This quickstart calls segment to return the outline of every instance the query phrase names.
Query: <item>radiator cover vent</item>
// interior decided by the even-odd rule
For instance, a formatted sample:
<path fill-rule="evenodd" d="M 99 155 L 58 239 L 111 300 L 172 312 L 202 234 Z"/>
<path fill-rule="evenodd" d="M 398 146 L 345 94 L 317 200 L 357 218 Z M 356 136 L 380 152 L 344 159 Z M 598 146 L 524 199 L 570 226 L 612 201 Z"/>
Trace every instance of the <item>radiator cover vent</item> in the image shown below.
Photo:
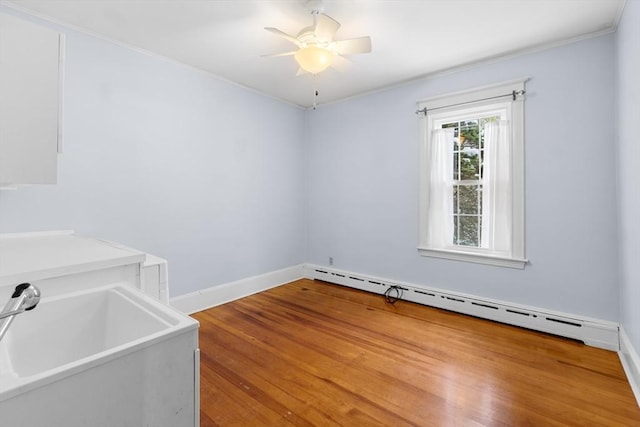
<path fill-rule="evenodd" d="M 391 286 L 401 287 L 404 291 L 402 299 L 429 306 L 448 310 L 552 334 L 582 341 L 588 345 L 615 351 L 619 351 L 619 325 L 615 323 L 515 304 L 440 290 L 402 282 L 317 266 L 307 264 L 304 268 L 306 277 L 342 285 L 382 295 Z"/>

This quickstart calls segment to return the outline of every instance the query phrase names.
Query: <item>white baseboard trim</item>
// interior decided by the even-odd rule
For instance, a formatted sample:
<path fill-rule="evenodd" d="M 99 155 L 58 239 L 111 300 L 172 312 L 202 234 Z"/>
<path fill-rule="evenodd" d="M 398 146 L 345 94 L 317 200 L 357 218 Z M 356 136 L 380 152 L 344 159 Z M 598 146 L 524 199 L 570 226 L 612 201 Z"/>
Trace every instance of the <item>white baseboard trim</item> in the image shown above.
<path fill-rule="evenodd" d="M 631 342 L 622 325 L 620 328 L 620 350 L 618 353 L 620 359 L 626 375 L 639 406 L 640 406 L 640 357 Z"/>
<path fill-rule="evenodd" d="M 287 283 L 303 278 L 303 265 L 295 266 L 227 283 L 191 293 L 178 296 L 170 299 L 170 305 L 180 311 L 186 314 L 190 314 L 229 302 Z"/>
<path fill-rule="evenodd" d="M 411 284 L 394 280 L 376 277 L 309 264 L 304 264 L 304 277 L 326 281 L 367 291 L 382 294 L 393 285 L 403 288 L 402 299 L 422 304 L 535 330 L 579 340 L 588 345 L 614 351 L 620 351 L 619 336 L 619 323 L 612 322 L 511 303 Z"/>

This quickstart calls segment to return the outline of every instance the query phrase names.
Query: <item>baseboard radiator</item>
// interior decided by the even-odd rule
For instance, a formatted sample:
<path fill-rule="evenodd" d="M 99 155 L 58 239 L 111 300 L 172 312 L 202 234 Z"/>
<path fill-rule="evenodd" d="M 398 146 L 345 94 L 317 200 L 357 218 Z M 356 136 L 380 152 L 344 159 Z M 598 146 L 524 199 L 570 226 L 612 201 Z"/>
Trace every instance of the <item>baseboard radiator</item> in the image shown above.
<path fill-rule="evenodd" d="M 396 281 L 308 264 L 304 267 L 306 277 L 346 286 L 383 295 L 392 286 L 400 287 L 403 291 L 401 299 L 429 306 L 444 309 L 486 319 L 548 333 L 581 341 L 588 345 L 615 351 L 619 351 L 619 327 L 617 323 L 582 317 L 514 304 L 444 291 Z"/>

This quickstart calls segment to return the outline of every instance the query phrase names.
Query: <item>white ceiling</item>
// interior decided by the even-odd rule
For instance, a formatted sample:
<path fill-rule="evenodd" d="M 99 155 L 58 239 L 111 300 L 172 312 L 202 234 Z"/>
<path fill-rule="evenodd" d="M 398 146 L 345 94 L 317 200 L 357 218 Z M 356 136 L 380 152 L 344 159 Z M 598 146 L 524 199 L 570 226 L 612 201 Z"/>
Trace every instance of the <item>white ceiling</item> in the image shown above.
<path fill-rule="evenodd" d="M 292 50 L 294 45 L 262 29 L 267 26 L 276 27 L 295 36 L 302 27 L 311 25 L 312 18 L 305 6 L 305 0 L 10 0 L 1 3 L 116 41 L 152 52 L 209 72 L 252 89 L 301 106 L 312 105 L 314 85 L 319 89 L 319 103 L 331 102 L 479 61 L 530 50 L 614 30 L 626 0 L 325 0 L 324 12 L 343 24 L 336 35 L 335 40 L 371 35 L 373 50 L 371 54 L 351 56 L 352 66 L 342 73 L 331 69 L 316 76 L 314 84 L 310 75 L 296 77 L 297 65 L 292 57 L 264 58 L 263 54 Z"/>

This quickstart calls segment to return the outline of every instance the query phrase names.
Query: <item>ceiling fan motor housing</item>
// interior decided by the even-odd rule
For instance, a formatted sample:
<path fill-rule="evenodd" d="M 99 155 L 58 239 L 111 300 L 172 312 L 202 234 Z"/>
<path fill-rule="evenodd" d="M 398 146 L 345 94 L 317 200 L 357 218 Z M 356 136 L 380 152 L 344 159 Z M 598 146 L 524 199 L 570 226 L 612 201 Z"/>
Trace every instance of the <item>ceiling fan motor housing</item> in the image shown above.
<path fill-rule="evenodd" d="M 296 37 L 302 47 L 314 46 L 326 48 L 330 45 L 331 40 L 322 40 L 318 38 L 315 32 L 315 25 L 306 27 L 301 30 Z"/>

